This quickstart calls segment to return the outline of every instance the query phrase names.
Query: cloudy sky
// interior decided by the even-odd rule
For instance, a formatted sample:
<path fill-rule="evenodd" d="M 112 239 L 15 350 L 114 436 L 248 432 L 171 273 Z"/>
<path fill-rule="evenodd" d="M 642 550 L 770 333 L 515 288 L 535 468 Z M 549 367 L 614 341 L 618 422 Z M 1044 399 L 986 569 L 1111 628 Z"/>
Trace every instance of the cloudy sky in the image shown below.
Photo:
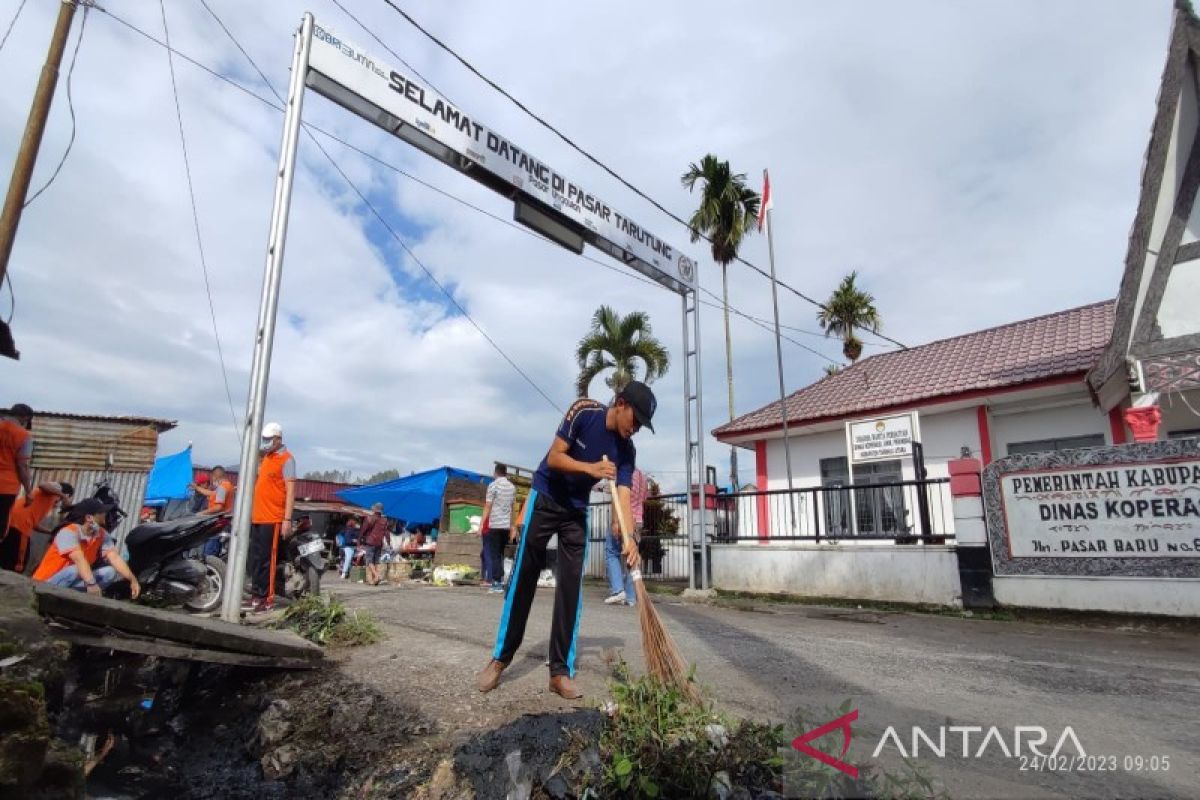
<path fill-rule="evenodd" d="M 772 170 L 779 277 L 820 299 L 852 268 L 877 299 L 887 335 L 911 345 L 1115 296 L 1169 31 L 1171 2 L 846 3 L 766 2 L 732 15 L 728 2 L 401 2 L 397 4 L 536 112 L 681 217 L 695 209 L 678 176 L 708 151 L 727 159 L 757 187 L 763 167 Z M 535 467 L 574 391 L 573 349 L 598 304 L 645 312 L 679 362 L 679 297 L 586 260 L 472 210 L 317 134 L 327 151 L 387 221 L 383 226 L 307 137 L 302 137 L 285 264 L 267 416 L 282 423 L 301 469 L 421 470 L 445 463 L 485 471 L 494 459 Z M 77 138 L 59 177 L 25 212 L 10 266 L 20 362 L 0 358 L 0 400 L 68 412 L 142 415 L 179 420 L 159 448 L 170 453 L 193 441 L 197 463 L 236 462 L 239 449 L 218 355 L 192 216 L 166 51 L 102 12 L 88 13 L 72 82 Z M 236 415 L 243 417 L 283 115 L 178 57 L 175 70 L 215 315 Z M 719 269 L 683 228 L 594 166 L 427 40 L 381 0 L 338 0 L 374 34 L 455 103 L 699 261 L 702 285 L 720 293 Z M 295 29 L 303 12 L 387 63 L 396 60 L 332 0 L 205 0 L 280 92 L 285 91 Z M 304 120 L 502 219 L 512 219 L 508 202 L 310 92 Z M 58 5 L 57 0 L 28 0 L 0 56 L 0 169 L 8 176 Z M 200 0 L 167 0 L 168 31 L 175 49 L 264 97 L 272 94 Z M 746 413 L 778 397 L 771 333 L 736 316 L 732 324 L 737 412 Z M 814 307 L 783 291 L 780 311 L 789 336 L 783 355 L 789 392 L 815 380 L 841 347 L 817 335 Z M 639 435 L 639 463 L 670 487 L 682 482 L 681 372 L 677 366 L 657 385 L 659 435 Z M 720 312 L 702 308 L 706 430 L 727 419 Z M 64 77 L 84 17 L 78 14 L 33 184 L 41 187 L 64 151 L 71 131 Z M 742 265 L 731 271 L 730 303 L 751 316 L 771 318 L 770 284 Z M 112 14 L 162 40 L 163 14 L 154 0 L 104 0 Z M 397 236 L 553 403 L 522 378 L 426 277 Z M 766 269 L 767 240 L 755 236 L 742 255 Z M 708 460 L 726 475 L 728 451 L 709 440 Z M 8 27 L 20 0 L 0 0 L 0 24 Z M 741 478 L 753 480 L 753 457 L 745 453 Z M 866 355 L 891 347 L 875 339 Z"/>

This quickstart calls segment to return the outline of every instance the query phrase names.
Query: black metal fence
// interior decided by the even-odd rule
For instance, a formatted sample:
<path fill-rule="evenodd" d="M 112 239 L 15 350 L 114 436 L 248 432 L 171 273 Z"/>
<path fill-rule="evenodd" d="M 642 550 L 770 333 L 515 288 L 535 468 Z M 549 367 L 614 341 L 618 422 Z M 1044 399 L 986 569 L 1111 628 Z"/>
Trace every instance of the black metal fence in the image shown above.
<path fill-rule="evenodd" d="M 684 512 L 687 494 L 649 496 L 644 506 L 639 549 L 642 560 L 642 571 L 645 578 L 664 581 L 687 581 L 689 576 L 689 551 Z M 589 522 L 589 540 L 585 576 L 593 578 L 605 578 L 607 574 L 605 555 L 606 538 L 611 537 L 612 525 L 611 503 L 595 503 L 590 507 Z"/>
<path fill-rule="evenodd" d="M 709 496 L 706 522 L 709 540 L 715 542 L 762 541 L 827 541 L 838 540 L 889 541 L 898 544 L 941 544 L 954 538 L 954 519 L 948 478 L 914 481 L 747 492 Z"/>
<path fill-rule="evenodd" d="M 914 481 L 745 492 L 709 494 L 705 499 L 704 517 L 706 540 L 710 543 L 763 542 L 879 541 L 900 544 L 941 544 L 954 539 L 954 519 L 948 478 Z M 664 580 L 688 580 L 690 552 L 684 520 L 688 494 L 650 496 L 645 504 L 640 548 L 645 578 Z M 605 538 L 611 534 L 611 504 L 604 502 L 591 505 L 588 555 L 584 573 L 589 577 L 605 578 Z M 693 513 L 699 513 L 699 497 L 692 497 Z"/>

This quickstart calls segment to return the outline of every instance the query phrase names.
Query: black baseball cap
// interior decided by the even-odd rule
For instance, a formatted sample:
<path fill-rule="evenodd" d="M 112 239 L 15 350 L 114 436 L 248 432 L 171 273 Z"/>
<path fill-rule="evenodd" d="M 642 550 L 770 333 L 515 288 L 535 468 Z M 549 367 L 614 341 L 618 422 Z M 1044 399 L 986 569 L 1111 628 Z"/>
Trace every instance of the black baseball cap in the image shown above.
<path fill-rule="evenodd" d="M 651 389 L 645 384 L 639 381 L 630 381 L 617 395 L 617 399 L 622 399 L 633 408 L 635 417 L 641 426 L 648 428 L 653 434 L 652 418 L 657 407 L 657 401 Z"/>

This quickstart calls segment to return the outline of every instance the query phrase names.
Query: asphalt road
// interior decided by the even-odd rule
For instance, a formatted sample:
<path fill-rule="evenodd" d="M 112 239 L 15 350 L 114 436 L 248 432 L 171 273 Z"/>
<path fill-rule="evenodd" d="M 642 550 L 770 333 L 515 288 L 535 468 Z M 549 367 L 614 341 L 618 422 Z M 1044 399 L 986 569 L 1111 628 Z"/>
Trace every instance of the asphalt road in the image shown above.
<path fill-rule="evenodd" d="M 657 596 L 654 602 L 680 649 L 722 709 L 735 715 L 786 722 L 801 717 L 809 730 L 835 718 L 846 699 L 858 713 L 847 761 L 897 769 L 901 752 L 911 757 L 915 726 L 937 746 L 946 727 L 945 754 L 938 756 L 923 738 L 915 762 L 956 798 L 1200 797 L 1200 636 L 1193 630 L 1162 630 L 1137 624 L 1105 628 L 1063 624 L 1010 622 L 824 607 L 762 604 L 741 608 L 684 603 L 673 597 Z M 474 587 L 367 587 L 334 579 L 327 586 L 353 606 L 372 610 L 388 628 L 387 642 L 353 651 L 344 667 L 360 678 L 417 704 L 451 733 L 498 725 L 523 713 L 557 710 L 569 705 L 546 691 L 545 657 L 553 592 L 541 589 L 535 602 L 525 644 L 497 690 L 485 696 L 473 690 L 473 675 L 489 658 L 503 599 Z M 578 680 L 589 701 L 604 699 L 613 660 L 623 656 L 636 671 L 643 667 L 636 609 L 602 605 L 603 589 L 588 587 L 578 646 Z M 1030 744 L 1048 756 L 1070 728 L 1057 759 L 1037 762 Z"/>

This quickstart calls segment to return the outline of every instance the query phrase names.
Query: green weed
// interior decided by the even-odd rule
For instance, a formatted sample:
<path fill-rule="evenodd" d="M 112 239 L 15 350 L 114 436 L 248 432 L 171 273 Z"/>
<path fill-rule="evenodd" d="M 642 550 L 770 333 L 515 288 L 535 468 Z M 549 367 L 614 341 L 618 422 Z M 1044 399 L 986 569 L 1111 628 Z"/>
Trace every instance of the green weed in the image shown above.
<path fill-rule="evenodd" d="M 886 798 L 890 800 L 937 800 L 945 797 L 930 778 L 909 761 L 901 774 L 888 773 L 873 764 L 859 764 L 856 779 L 792 750 L 791 740 L 802 731 L 816 727 L 797 717 L 786 726 L 732 718 L 717 711 L 710 701 L 691 702 L 674 687 L 663 685 L 651 677 L 632 678 L 623 662 L 617 666 L 611 689 L 617 707 L 600 738 L 601 768 L 588 779 L 593 785 L 584 788 L 604 798 L 707 797 L 713 793 L 756 794 L 786 790 L 788 796 L 823 798 Z M 811 744 L 835 756 L 840 756 L 841 738 L 827 735 Z M 821 723 L 849 711 L 850 700 Z"/>
<path fill-rule="evenodd" d="M 280 619 L 272 627 L 292 630 L 307 639 L 321 646 L 347 647 L 372 644 L 383 639 L 383 633 L 377 621 L 367 612 L 347 609 L 341 601 L 330 595 L 307 595 L 289 606 Z"/>

